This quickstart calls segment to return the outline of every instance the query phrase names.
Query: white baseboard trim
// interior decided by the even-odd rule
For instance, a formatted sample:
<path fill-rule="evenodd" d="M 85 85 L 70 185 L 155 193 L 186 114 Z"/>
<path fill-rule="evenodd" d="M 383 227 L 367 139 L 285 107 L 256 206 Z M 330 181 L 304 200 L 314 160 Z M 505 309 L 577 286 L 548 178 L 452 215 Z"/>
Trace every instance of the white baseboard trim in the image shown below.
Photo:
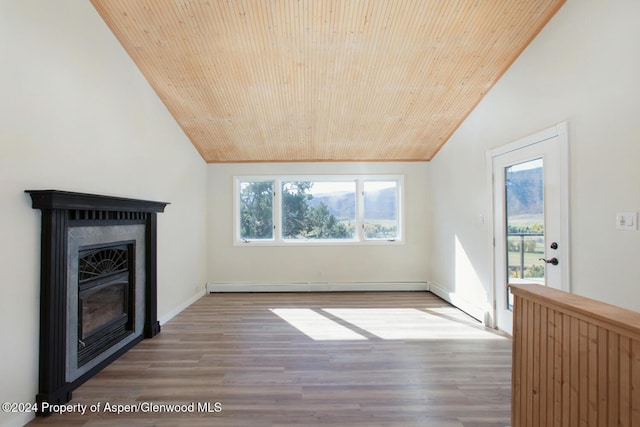
<path fill-rule="evenodd" d="M 493 327 L 492 316 L 486 307 L 481 306 L 463 297 L 458 294 L 447 289 L 433 282 L 429 282 L 428 284 L 430 292 L 436 295 L 472 317 L 478 320 L 488 327 Z"/>
<path fill-rule="evenodd" d="M 424 282 L 348 282 L 328 283 L 323 283 L 217 283 L 207 283 L 207 293 L 230 292 L 317 292 L 378 291 L 429 291 L 428 284 Z"/>
<path fill-rule="evenodd" d="M 161 325 L 166 323 L 178 314 L 188 307 L 194 303 L 199 299 L 206 294 L 206 289 L 203 289 L 196 292 L 192 297 L 181 304 L 177 306 L 168 313 L 163 316 L 159 318 L 159 322 Z"/>

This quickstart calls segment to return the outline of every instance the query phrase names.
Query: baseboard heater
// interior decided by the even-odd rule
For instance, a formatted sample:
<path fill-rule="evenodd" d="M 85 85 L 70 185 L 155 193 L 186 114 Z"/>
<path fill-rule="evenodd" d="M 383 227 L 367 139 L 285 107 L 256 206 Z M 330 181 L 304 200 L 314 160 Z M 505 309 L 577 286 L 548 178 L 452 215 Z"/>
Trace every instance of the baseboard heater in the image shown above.
<path fill-rule="evenodd" d="M 427 282 L 305 282 L 298 283 L 207 283 L 207 293 L 238 292 L 242 293 L 257 292 L 342 292 L 385 291 L 429 291 Z"/>

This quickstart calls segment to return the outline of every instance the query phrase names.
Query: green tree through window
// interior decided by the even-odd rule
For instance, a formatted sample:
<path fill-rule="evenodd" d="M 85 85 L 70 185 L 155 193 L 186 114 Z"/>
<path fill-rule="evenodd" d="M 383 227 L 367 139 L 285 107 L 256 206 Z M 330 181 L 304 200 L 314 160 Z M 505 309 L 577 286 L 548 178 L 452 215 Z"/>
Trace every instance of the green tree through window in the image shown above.
<path fill-rule="evenodd" d="M 282 183 L 283 238 L 288 239 L 341 239 L 353 237 L 347 231 L 347 227 L 339 221 L 335 215 L 330 212 L 328 207 L 324 202 L 311 206 L 309 202 L 314 199 L 310 191 L 315 183 L 308 181 L 290 181 Z"/>
<path fill-rule="evenodd" d="M 240 237 L 243 239 L 273 239 L 273 182 L 242 182 L 240 186 L 240 208 L 241 224 Z"/>
<path fill-rule="evenodd" d="M 295 238 L 305 235 L 307 228 L 309 210 L 308 203 L 313 197 L 308 191 L 314 183 L 301 181 L 294 182 L 285 182 L 282 186 L 282 216 L 283 236 L 286 238 Z"/>

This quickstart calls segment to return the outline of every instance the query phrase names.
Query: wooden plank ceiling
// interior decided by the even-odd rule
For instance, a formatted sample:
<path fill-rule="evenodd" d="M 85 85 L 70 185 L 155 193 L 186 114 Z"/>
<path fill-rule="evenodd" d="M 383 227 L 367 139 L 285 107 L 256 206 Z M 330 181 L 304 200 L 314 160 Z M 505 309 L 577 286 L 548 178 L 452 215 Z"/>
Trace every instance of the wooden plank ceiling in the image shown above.
<path fill-rule="evenodd" d="M 147 79 L 206 162 L 341 161 L 429 161 L 504 72 L 555 13 L 565 0 L 147 0 L 91 0 L 94 6 Z"/>

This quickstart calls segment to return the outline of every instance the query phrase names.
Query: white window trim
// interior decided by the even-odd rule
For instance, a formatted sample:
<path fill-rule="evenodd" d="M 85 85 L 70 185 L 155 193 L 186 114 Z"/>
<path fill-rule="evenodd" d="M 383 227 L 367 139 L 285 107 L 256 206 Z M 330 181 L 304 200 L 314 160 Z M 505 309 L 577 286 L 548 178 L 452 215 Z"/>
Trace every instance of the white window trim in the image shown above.
<path fill-rule="evenodd" d="M 234 202 L 233 211 L 233 245 L 246 247 L 259 246 L 305 246 L 392 245 L 404 244 L 404 176 L 397 174 L 378 174 L 374 175 L 251 175 L 233 176 L 233 198 Z M 307 240 L 283 239 L 281 235 L 282 223 L 281 190 L 283 181 L 334 181 L 339 182 L 356 181 L 356 237 L 352 239 L 311 239 Z M 397 181 L 398 232 L 396 239 L 365 239 L 364 234 L 364 199 L 363 194 L 365 181 Z M 273 223 L 275 227 L 272 239 L 263 239 L 249 240 L 240 238 L 240 182 L 273 182 L 275 194 L 273 200 Z"/>

